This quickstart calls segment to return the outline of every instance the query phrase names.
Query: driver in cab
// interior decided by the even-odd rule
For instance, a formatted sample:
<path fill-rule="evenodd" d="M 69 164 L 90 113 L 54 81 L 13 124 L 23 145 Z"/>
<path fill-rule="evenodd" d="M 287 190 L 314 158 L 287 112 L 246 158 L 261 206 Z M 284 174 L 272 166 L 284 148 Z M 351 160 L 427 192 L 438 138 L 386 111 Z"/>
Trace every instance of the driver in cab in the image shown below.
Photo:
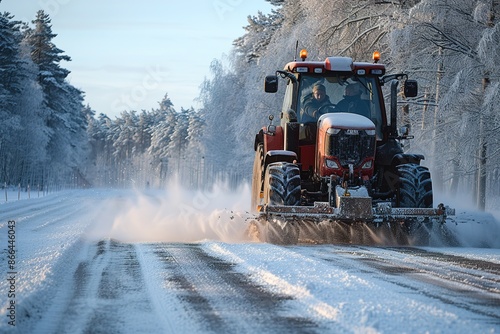
<path fill-rule="evenodd" d="M 322 107 L 332 105 L 328 96 L 326 93 L 326 89 L 324 85 L 320 84 L 315 84 L 312 89 L 312 94 L 306 97 L 304 101 L 302 113 L 302 123 L 315 123 L 322 114 L 326 113 L 327 109 L 321 110 Z"/>
<path fill-rule="evenodd" d="M 303 105 L 301 112 L 301 128 L 299 138 L 307 141 L 314 142 L 316 134 L 317 126 L 316 124 L 318 119 L 322 114 L 327 113 L 329 108 L 333 106 L 326 92 L 326 89 L 324 85 L 318 83 L 313 85 L 312 89 L 312 93 L 308 95 L 304 98 Z"/>

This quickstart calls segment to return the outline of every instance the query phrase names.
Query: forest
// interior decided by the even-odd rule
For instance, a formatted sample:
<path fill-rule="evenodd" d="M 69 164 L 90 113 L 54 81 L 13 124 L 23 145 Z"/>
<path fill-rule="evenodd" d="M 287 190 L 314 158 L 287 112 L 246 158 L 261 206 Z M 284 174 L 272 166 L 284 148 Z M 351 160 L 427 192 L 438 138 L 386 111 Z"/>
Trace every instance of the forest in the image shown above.
<path fill-rule="evenodd" d="M 155 110 L 125 110 L 115 119 L 108 118 L 105 110 L 98 114 L 82 102 L 84 93 L 67 82 L 68 72 L 60 62 L 72 60 L 54 45 L 50 17 L 40 10 L 31 23 L 19 22 L 8 12 L 0 15 L 0 183 L 25 187 L 69 186 L 118 187 L 165 187 L 174 180 L 187 187 L 205 187 L 222 180 L 234 186 L 250 181 L 253 158 L 254 135 L 268 120 L 270 113 L 278 120 L 283 96 L 283 86 L 275 96 L 263 92 L 263 77 L 274 72 L 295 58 L 295 45 L 308 50 L 310 60 L 322 60 L 331 55 L 347 56 L 359 61 L 371 61 L 372 51 L 379 50 L 389 72 L 403 72 L 419 82 L 419 96 L 401 102 L 410 107 L 409 117 L 398 121 L 410 127 L 414 139 L 404 144 L 406 150 L 425 155 L 424 164 L 432 169 L 434 190 L 442 193 L 463 195 L 481 208 L 500 205 L 500 70 L 496 64 L 500 64 L 500 0 L 404 0 L 318 1 L 267 0 L 276 8 L 268 15 L 260 13 L 249 16 L 244 35 L 234 41 L 232 52 L 212 61 L 209 77 L 201 83 L 198 99 L 201 107 L 176 110 L 167 92 Z"/>

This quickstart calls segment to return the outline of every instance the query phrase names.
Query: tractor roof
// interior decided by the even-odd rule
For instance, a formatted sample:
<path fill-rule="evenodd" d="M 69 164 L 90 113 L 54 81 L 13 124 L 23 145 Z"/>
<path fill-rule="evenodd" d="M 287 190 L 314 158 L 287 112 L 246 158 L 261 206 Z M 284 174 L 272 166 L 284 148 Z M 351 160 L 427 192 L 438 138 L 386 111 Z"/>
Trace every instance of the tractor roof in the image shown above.
<path fill-rule="evenodd" d="M 348 74 L 367 75 L 372 75 L 381 76 L 385 74 L 385 65 L 376 63 L 360 62 L 353 62 L 352 58 L 346 57 L 327 57 L 324 62 L 318 61 L 295 61 L 287 63 L 284 70 L 294 73 L 311 73 L 315 74 L 328 73 L 336 73 L 350 75 Z"/>

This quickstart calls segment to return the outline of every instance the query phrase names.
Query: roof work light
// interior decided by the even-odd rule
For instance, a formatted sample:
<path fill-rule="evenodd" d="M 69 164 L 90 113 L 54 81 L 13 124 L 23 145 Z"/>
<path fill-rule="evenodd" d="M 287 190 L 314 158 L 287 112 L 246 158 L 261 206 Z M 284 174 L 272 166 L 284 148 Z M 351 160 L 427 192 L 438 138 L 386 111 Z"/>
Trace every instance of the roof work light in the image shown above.
<path fill-rule="evenodd" d="M 308 53 L 306 49 L 302 49 L 300 52 L 300 58 L 304 61 L 305 61 L 308 55 Z"/>

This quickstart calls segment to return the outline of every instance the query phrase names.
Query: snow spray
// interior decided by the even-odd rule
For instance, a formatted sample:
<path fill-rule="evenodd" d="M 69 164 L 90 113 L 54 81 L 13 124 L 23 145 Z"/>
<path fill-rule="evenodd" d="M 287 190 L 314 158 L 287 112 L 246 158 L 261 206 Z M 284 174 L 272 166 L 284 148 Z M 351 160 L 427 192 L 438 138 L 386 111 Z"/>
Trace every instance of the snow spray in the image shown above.
<path fill-rule="evenodd" d="M 125 242 L 195 242 L 203 240 L 214 240 L 226 242 L 240 242 L 247 241 L 246 231 L 248 227 L 247 218 L 251 216 L 248 212 L 250 200 L 250 190 L 247 184 L 236 190 L 229 190 L 225 184 L 216 184 L 208 190 L 188 190 L 176 184 L 171 184 L 166 191 L 152 190 L 141 192 L 131 192 L 124 196 L 114 197 L 103 203 L 101 219 L 89 230 L 89 236 L 97 238 L 110 238 Z"/>
<path fill-rule="evenodd" d="M 439 198 L 440 202 L 448 204 L 456 210 L 456 216 L 449 218 L 441 231 L 442 234 L 435 233 L 435 239 L 431 239 L 431 246 L 452 246 L 469 247 L 492 248 L 500 248 L 500 240 L 498 237 L 500 234 L 500 220 L 499 212 L 486 212 L 478 211 L 475 206 L 467 196 L 445 196 L 440 193 Z"/>
<path fill-rule="evenodd" d="M 165 190 L 129 191 L 110 191 L 107 197 L 97 209 L 99 217 L 88 232 L 89 237 L 98 239 L 110 238 L 125 242 L 196 242 L 204 240 L 211 240 L 227 242 L 245 242 L 258 241 L 249 234 L 253 216 L 249 211 L 251 191 L 247 184 L 236 190 L 230 190 L 226 184 L 215 184 L 207 190 L 188 190 L 174 183 Z M 500 248 L 500 218 L 488 213 L 476 211 L 468 200 L 454 197 L 444 199 L 441 195 L 436 203 L 443 202 L 456 209 L 457 214 L 443 226 L 434 226 L 431 234 L 430 247 L 473 247 Z M 385 240 L 379 240 L 380 245 L 387 244 Z M 377 237 L 373 241 L 377 243 Z"/>

